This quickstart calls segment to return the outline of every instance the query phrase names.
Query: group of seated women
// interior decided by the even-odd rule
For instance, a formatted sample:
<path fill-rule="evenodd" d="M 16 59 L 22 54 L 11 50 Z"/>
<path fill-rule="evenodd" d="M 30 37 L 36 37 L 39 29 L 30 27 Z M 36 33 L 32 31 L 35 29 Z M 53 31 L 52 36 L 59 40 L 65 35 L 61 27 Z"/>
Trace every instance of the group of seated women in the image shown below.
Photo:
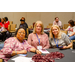
<path fill-rule="evenodd" d="M 24 41 L 24 39 L 26 35 L 25 34 L 26 32 L 23 27 L 21 27 L 16 30 L 15 37 L 11 37 L 6 40 L 5 40 L 3 49 L 0 50 L 0 58 L 4 59 L 4 61 L 7 61 L 10 57 L 15 55 L 18 54 L 26 54 L 28 52 L 37 52 L 35 53 L 40 54 L 42 53 L 38 50 L 41 49 L 45 49 L 54 48 L 67 49 L 71 47 L 72 47 L 72 45 L 71 41 L 68 36 L 64 33 L 61 32 L 59 26 L 55 25 L 52 26 L 50 30 L 50 36 L 48 37 L 49 36 L 45 33 L 44 32 L 44 27 L 42 22 L 41 21 L 37 21 L 34 26 L 34 28 L 33 33 L 29 34 L 27 42 L 25 39 Z"/>

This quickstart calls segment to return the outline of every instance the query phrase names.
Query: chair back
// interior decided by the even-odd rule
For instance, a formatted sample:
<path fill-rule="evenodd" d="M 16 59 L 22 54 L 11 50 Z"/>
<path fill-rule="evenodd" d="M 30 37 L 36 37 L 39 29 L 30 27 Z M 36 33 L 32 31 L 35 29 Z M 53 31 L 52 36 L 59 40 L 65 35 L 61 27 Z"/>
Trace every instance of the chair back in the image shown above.
<path fill-rule="evenodd" d="M 16 30 L 16 24 L 12 24 L 8 26 L 9 33 L 10 32 L 15 32 Z"/>
<path fill-rule="evenodd" d="M 63 27 L 63 29 L 67 29 L 69 25 L 70 24 L 64 24 Z"/>

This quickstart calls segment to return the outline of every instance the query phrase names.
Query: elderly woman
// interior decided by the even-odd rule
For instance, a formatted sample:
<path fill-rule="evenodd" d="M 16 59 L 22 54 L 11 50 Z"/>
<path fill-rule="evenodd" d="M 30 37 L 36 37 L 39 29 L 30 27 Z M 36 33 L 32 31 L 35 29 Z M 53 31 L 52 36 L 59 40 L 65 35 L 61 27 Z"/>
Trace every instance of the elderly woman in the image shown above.
<path fill-rule="evenodd" d="M 35 49 L 35 48 L 28 44 L 28 43 L 25 39 L 24 41 L 25 35 L 25 30 L 21 27 L 22 28 L 18 28 L 15 34 L 16 36 L 15 37 L 11 37 L 6 40 L 5 40 L 3 49 L 1 49 L 0 54 L 0 58 L 4 59 L 4 61 L 7 61 L 10 57 L 15 55 L 18 54 L 26 54 L 28 52 L 26 51 L 36 52 L 37 54 L 41 54 L 41 52 L 40 51 Z"/>
<path fill-rule="evenodd" d="M 28 39 L 28 43 L 32 46 L 33 46 L 37 49 L 48 49 L 50 45 L 49 44 L 48 35 L 43 32 L 44 28 L 43 23 L 41 21 L 37 21 L 34 26 L 34 28 L 33 33 L 29 34 Z"/>
<path fill-rule="evenodd" d="M 54 24 L 51 28 L 50 33 L 50 38 L 49 39 L 51 47 L 56 48 L 67 49 L 71 47 L 72 45 L 72 44 L 69 38 L 66 34 L 61 32 L 59 26 L 55 25 Z"/>

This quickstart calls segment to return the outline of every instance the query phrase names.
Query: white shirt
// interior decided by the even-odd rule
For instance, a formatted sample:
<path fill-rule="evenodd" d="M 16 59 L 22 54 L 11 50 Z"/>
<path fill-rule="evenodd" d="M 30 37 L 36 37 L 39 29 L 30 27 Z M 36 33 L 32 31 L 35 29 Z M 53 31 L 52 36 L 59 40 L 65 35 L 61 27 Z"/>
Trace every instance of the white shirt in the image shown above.
<path fill-rule="evenodd" d="M 74 31 L 75 33 L 75 26 L 71 27 L 72 26 L 68 26 L 67 31 L 68 29 L 68 35 L 71 35 Z"/>
<path fill-rule="evenodd" d="M 62 25 L 61 21 L 58 21 L 58 23 L 55 21 L 53 21 L 53 25 L 55 25 L 62 26 Z"/>

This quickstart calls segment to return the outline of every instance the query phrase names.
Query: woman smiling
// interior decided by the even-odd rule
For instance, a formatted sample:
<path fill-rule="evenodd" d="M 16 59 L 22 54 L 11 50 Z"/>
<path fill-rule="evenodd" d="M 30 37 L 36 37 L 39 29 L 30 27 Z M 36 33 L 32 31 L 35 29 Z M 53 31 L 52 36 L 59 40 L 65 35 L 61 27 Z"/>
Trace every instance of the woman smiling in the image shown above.
<path fill-rule="evenodd" d="M 33 33 L 29 34 L 28 39 L 28 43 L 33 46 L 37 49 L 48 49 L 49 48 L 49 44 L 48 35 L 43 32 L 44 28 L 43 23 L 41 21 L 37 21 L 34 26 L 34 28 Z"/>
<path fill-rule="evenodd" d="M 50 33 L 50 39 L 49 37 L 50 41 L 49 39 L 51 47 L 56 48 L 67 49 L 73 46 L 72 45 L 72 44 L 69 38 L 66 34 L 61 32 L 59 26 L 55 25 L 54 24 L 51 28 Z"/>
<path fill-rule="evenodd" d="M 15 37 L 10 37 L 9 39 L 5 40 L 3 49 L 1 49 L 0 54 L 0 58 L 4 59 L 4 61 L 7 61 L 10 57 L 15 55 L 18 54 L 26 54 L 28 52 L 26 51 L 35 52 L 38 54 L 42 54 L 41 53 L 40 51 L 35 49 L 35 48 L 28 44 L 28 43 L 25 39 L 24 41 L 25 35 L 25 30 L 21 27 L 22 28 L 18 28 L 15 34 Z"/>

